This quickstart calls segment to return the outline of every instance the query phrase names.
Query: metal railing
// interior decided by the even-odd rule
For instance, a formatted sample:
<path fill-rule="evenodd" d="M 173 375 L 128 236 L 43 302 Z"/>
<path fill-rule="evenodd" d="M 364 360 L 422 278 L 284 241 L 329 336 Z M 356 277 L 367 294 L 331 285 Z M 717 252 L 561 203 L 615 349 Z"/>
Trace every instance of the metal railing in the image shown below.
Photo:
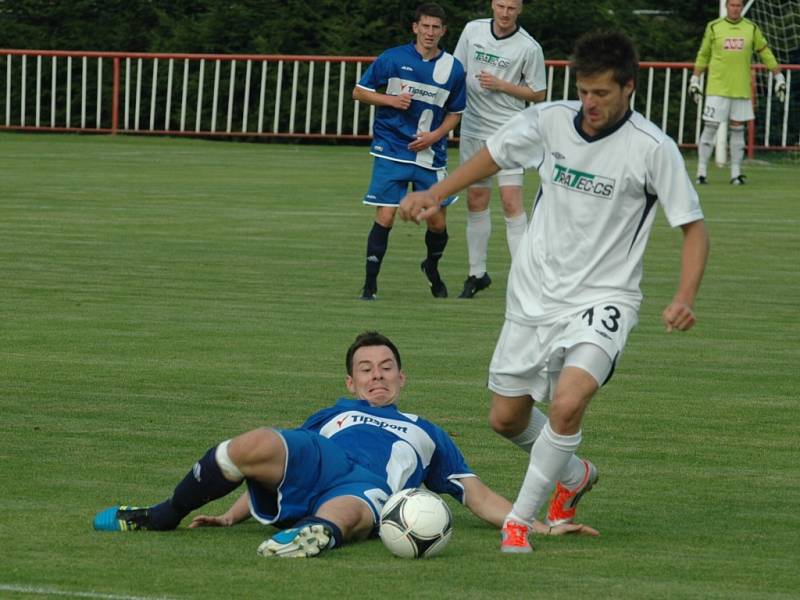
<path fill-rule="evenodd" d="M 0 130 L 66 131 L 133 134 L 341 139 L 370 139 L 375 107 L 362 105 L 351 97 L 352 88 L 375 57 L 348 56 L 238 55 L 0 50 L 0 83 L 5 89 L 0 94 Z M 659 125 L 682 146 L 695 146 L 701 129 L 700 111 L 686 94 L 692 63 L 642 62 L 637 91 L 631 101 L 634 107 Z M 763 93 L 755 95 L 758 130 L 751 126 L 749 149 L 800 149 L 800 104 L 792 101 L 792 77 L 800 65 L 783 66 L 789 94 L 781 106 L 772 97 L 771 75 L 758 65 L 753 68 L 754 82 L 764 78 Z M 575 97 L 574 83 L 567 61 L 548 60 L 548 100 Z"/>

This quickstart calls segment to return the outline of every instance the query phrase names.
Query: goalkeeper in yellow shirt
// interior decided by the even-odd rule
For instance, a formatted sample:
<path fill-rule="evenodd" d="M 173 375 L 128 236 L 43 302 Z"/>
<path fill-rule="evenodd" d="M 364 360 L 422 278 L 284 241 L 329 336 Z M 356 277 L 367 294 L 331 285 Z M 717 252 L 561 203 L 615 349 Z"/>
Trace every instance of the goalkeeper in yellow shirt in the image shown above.
<path fill-rule="evenodd" d="M 751 60 L 753 54 L 758 54 L 762 63 L 774 74 L 775 94 L 780 102 L 784 102 L 786 89 L 785 79 L 774 56 L 758 26 L 742 16 L 744 0 L 726 0 L 727 16 L 719 18 L 708 23 L 695 63 L 688 91 L 698 105 L 703 98 L 699 75 L 708 70 L 705 105 L 703 111 L 704 127 L 698 144 L 698 165 L 696 182 L 704 185 L 707 181 L 707 166 L 714 149 L 717 131 L 721 123 L 729 121 L 731 168 L 731 185 L 741 185 L 745 183 L 741 168 L 745 147 L 745 122 L 754 119 L 751 97 Z"/>

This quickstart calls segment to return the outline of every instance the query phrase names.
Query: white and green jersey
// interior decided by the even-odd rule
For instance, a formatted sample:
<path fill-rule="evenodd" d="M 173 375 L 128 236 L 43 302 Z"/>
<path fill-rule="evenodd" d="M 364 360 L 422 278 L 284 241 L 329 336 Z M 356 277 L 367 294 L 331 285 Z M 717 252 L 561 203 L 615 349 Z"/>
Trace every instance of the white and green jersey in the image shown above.
<path fill-rule="evenodd" d="M 625 303 L 638 310 L 642 299 L 640 288 L 643 256 L 656 211 L 656 202 L 662 205 L 670 226 L 675 227 L 702 219 L 703 215 L 697 194 L 690 180 L 682 157 L 675 142 L 639 113 L 631 111 L 614 127 L 595 136 L 589 136 L 580 129 L 581 105 L 577 100 L 538 104 L 523 111 L 487 140 L 487 149 L 500 168 L 537 167 L 541 182 L 528 229 L 512 262 L 507 291 L 506 319 L 532 325 L 546 324 L 609 300 Z"/>
<path fill-rule="evenodd" d="M 461 135 L 482 139 L 486 139 L 516 114 L 525 108 L 525 102 L 507 94 L 482 89 L 476 76 L 483 70 L 501 79 L 517 85 L 526 84 L 534 91 L 546 90 L 546 74 L 542 49 L 533 37 L 520 26 L 512 33 L 500 38 L 494 36 L 491 19 L 487 18 L 468 22 L 461 34 L 454 55 L 463 65 L 467 73 L 467 106 L 462 118 L 460 131 Z"/>
<path fill-rule="evenodd" d="M 695 62 L 695 67 L 701 69 L 708 68 L 706 95 L 736 98 L 751 98 L 751 75 L 750 70 L 753 53 L 757 53 L 766 67 L 772 71 L 778 64 L 761 31 L 756 24 L 744 17 L 735 23 L 725 18 L 719 18 L 708 23 Z"/>

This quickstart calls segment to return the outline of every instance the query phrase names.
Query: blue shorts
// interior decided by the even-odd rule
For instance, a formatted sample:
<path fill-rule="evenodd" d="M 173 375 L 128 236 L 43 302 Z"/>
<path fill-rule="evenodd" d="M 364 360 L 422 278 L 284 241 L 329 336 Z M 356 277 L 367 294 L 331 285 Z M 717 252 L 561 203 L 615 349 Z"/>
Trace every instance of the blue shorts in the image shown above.
<path fill-rule="evenodd" d="M 384 479 L 352 461 L 339 446 L 317 433 L 299 429 L 275 430 L 283 438 L 287 453 L 287 461 L 284 478 L 276 492 L 265 488 L 257 481 L 247 480 L 251 513 L 256 519 L 265 524 L 287 527 L 302 518 L 314 515 L 321 505 L 327 501 L 340 496 L 352 496 L 365 502 L 370 509 L 377 525 L 381 508 L 391 494 L 391 490 Z"/>
<path fill-rule="evenodd" d="M 409 184 L 412 186 L 412 191 L 423 191 L 428 189 L 447 175 L 446 169 L 436 170 L 425 168 L 415 164 L 400 162 L 379 157 L 375 157 L 370 185 L 367 193 L 364 198 L 363 203 L 368 205 L 396 207 L 407 193 Z M 458 196 L 451 196 L 440 205 L 447 206 L 458 200 Z"/>

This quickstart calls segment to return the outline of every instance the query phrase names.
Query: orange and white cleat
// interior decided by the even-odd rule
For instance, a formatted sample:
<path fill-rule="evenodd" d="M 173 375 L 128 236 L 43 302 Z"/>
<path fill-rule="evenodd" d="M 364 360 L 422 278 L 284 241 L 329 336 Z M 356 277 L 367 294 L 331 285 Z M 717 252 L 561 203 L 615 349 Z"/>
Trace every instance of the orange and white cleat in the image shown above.
<path fill-rule="evenodd" d="M 571 490 L 557 482 L 555 494 L 550 504 L 546 521 L 547 525 L 552 527 L 558 525 L 572 522 L 575 516 L 577 504 L 585 493 L 591 490 L 599 478 L 598 472 L 595 466 L 591 462 L 582 459 L 585 469 L 584 477 L 578 486 Z"/>
<path fill-rule="evenodd" d="M 500 548 L 502 553 L 531 553 L 533 549 L 528 540 L 528 536 L 531 529 L 528 525 L 512 520 L 507 519 L 504 523 L 501 532 L 501 544 Z"/>

